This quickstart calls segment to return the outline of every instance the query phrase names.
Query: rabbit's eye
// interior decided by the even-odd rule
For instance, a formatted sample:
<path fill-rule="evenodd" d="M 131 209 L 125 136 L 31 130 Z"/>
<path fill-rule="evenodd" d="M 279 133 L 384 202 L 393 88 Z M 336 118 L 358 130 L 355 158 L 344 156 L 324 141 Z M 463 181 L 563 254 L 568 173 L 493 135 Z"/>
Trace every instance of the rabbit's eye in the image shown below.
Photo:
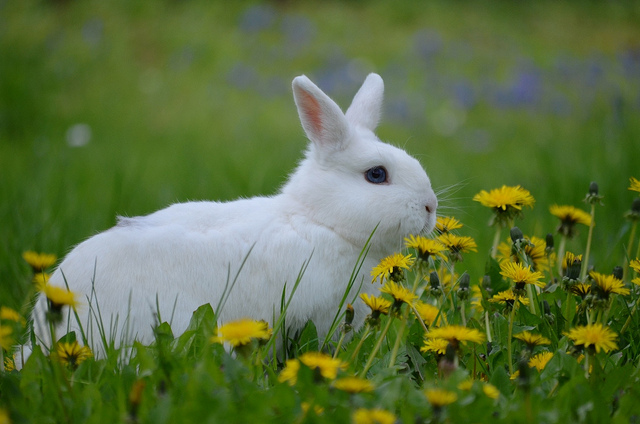
<path fill-rule="evenodd" d="M 387 172 L 385 168 L 381 166 L 376 166 L 366 171 L 365 177 L 370 183 L 377 184 L 382 184 L 387 182 Z"/>

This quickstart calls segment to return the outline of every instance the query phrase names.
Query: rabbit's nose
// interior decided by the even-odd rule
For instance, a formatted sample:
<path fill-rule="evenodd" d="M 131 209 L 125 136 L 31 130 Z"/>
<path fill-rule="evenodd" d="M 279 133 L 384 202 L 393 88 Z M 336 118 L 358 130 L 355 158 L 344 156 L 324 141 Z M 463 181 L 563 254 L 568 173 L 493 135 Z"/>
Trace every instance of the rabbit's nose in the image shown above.
<path fill-rule="evenodd" d="M 435 213 L 438 205 L 437 198 L 433 197 L 434 198 L 430 198 L 426 203 L 425 207 L 427 212 L 430 213 Z"/>

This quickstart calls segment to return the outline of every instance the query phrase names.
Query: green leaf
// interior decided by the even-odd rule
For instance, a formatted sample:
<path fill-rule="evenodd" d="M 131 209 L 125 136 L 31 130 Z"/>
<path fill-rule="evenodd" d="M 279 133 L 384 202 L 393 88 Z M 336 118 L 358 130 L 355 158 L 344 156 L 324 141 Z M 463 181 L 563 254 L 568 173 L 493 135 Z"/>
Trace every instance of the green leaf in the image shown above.
<path fill-rule="evenodd" d="M 295 340 L 298 347 L 299 353 L 303 353 L 309 351 L 319 351 L 319 344 L 317 330 L 315 325 L 310 319 L 305 325 L 300 334 Z"/>
<path fill-rule="evenodd" d="M 492 295 L 497 294 L 502 291 L 508 290 L 510 285 L 506 280 L 505 281 L 500 273 L 500 266 L 496 259 L 492 257 L 489 257 L 486 264 L 485 274 L 490 276 L 491 282 Z"/>

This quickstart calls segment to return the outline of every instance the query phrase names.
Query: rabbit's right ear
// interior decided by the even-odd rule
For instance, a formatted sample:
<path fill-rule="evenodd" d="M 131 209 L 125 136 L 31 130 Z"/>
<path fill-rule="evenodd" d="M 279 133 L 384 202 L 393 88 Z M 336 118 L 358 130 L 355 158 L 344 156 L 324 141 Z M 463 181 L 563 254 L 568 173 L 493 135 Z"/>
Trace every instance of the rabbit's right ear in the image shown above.
<path fill-rule="evenodd" d="M 344 147 L 344 143 L 348 139 L 349 125 L 340 107 L 312 82 L 305 76 L 299 76 L 294 79 L 292 83 L 294 98 L 302 125 L 309 139 L 316 145 L 323 148 L 330 148 L 340 150 Z"/>

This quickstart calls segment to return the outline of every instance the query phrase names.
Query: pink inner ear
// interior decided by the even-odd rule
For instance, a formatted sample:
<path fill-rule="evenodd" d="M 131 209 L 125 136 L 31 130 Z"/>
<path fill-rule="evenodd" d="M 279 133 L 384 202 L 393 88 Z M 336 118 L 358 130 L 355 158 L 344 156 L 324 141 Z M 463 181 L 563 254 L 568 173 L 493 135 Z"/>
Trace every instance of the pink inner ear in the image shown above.
<path fill-rule="evenodd" d="M 312 95 L 307 92 L 303 90 L 302 93 L 303 99 L 302 106 L 304 110 L 304 113 L 308 121 L 311 125 L 315 134 L 319 136 L 321 135 L 323 127 L 322 125 L 321 108 L 319 102 Z"/>

